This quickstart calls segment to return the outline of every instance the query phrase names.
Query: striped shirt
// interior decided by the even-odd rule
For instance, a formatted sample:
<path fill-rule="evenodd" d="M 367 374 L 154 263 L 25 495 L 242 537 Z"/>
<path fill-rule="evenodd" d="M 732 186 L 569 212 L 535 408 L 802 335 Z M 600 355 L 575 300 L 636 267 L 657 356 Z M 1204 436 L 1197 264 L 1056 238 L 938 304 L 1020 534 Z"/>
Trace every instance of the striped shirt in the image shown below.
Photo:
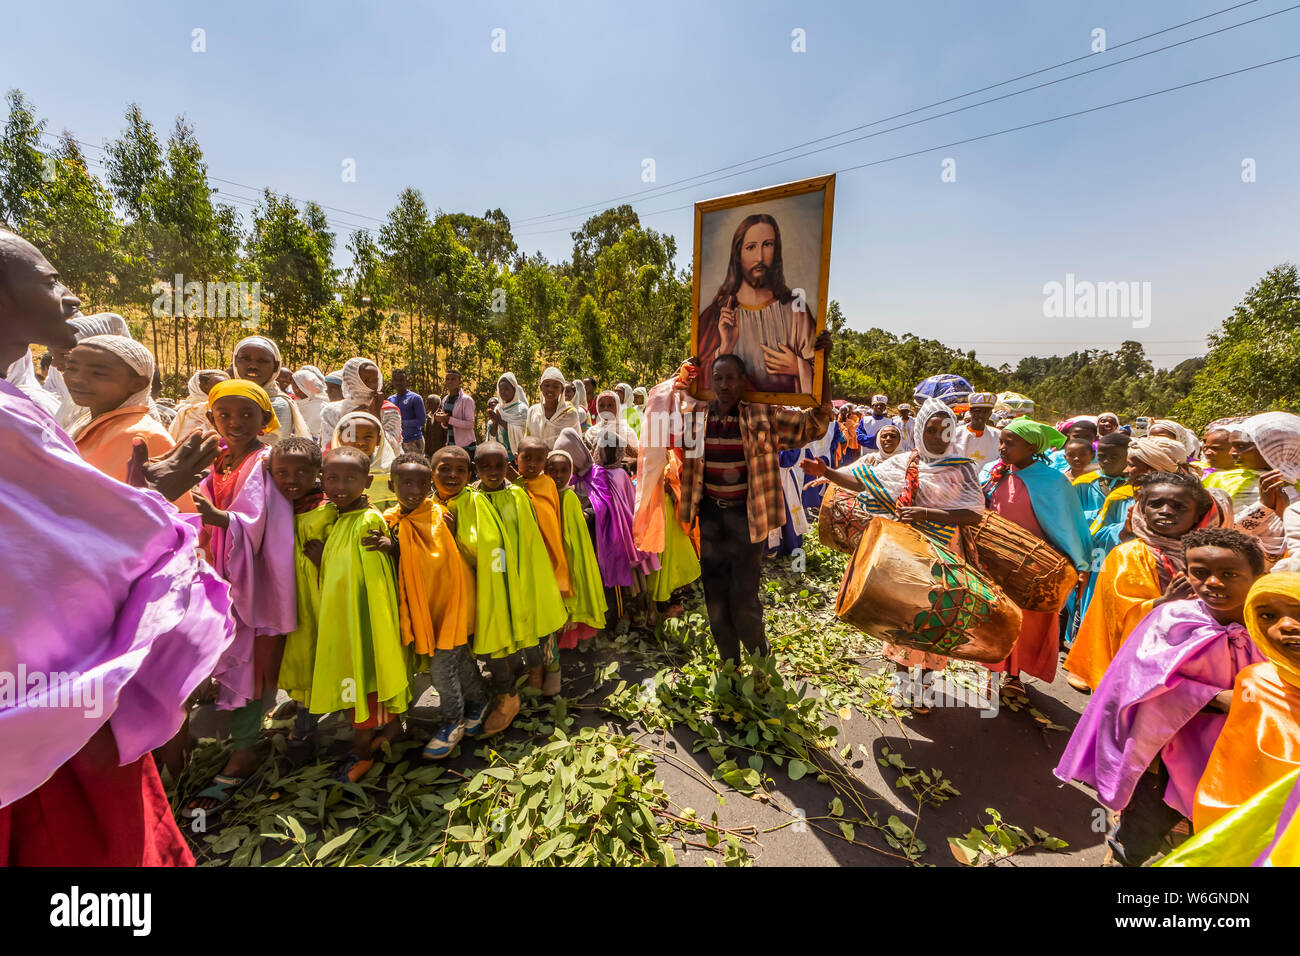
<path fill-rule="evenodd" d="M 704 487 L 707 495 L 716 499 L 737 502 L 744 501 L 748 495 L 748 472 L 738 412 L 728 416 L 709 419 L 706 426 L 704 446 Z"/>

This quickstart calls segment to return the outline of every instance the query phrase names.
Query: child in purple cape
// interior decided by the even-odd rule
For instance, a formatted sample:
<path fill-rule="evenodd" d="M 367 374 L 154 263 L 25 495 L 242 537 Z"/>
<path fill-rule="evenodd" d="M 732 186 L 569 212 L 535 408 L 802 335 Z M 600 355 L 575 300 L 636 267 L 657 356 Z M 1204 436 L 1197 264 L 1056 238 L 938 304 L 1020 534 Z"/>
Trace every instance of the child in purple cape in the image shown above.
<path fill-rule="evenodd" d="M 234 749 L 222 772 L 187 805 L 190 816 L 219 810 L 253 775 L 258 763 L 255 747 L 260 732 L 264 696 L 275 692 L 285 635 L 295 630 L 297 619 L 293 506 L 276 486 L 267 467 L 271 450 L 260 437 L 275 431 L 277 421 L 268 393 L 253 382 L 235 379 L 215 384 L 208 396 L 208 418 L 226 446 L 193 496 L 205 526 L 200 543 L 218 574 L 229 583 L 236 636 L 219 661 L 212 677 L 219 683 L 218 708 L 233 711 L 229 728 Z"/>
<path fill-rule="evenodd" d="M 643 625 L 646 614 L 646 575 L 661 568 L 656 554 L 640 551 L 635 544 L 634 527 L 635 497 L 633 479 L 621 464 L 628 448 L 613 429 L 607 429 L 596 443 L 593 452 L 595 459 L 590 471 L 589 496 L 595 517 L 597 558 L 602 579 L 607 591 L 607 603 L 610 615 L 616 618 L 615 633 L 627 633 L 630 624 Z M 632 601 L 637 603 L 635 621 L 630 621 Z M 575 461 L 574 482 L 578 480 Z"/>
<path fill-rule="evenodd" d="M 1243 624 L 1244 602 L 1254 580 L 1264 572 L 1264 556 L 1254 538 L 1228 528 L 1190 531 L 1183 539 L 1187 578 L 1197 598 L 1163 603 L 1146 616 L 1120 648 L 1090 700 L 1054 773 L 1062 781 L 1079 780 L 1096 789 L 1098 801 L 1121 816 L 1106 838 L 1115 859 L 1124 866 L 1139 866 L 1158 851 L 1164 836 L 1184 817 L 1190 817 L 1195 791 L 1226 718 L 1237 672 L 1263 659 Z"/>

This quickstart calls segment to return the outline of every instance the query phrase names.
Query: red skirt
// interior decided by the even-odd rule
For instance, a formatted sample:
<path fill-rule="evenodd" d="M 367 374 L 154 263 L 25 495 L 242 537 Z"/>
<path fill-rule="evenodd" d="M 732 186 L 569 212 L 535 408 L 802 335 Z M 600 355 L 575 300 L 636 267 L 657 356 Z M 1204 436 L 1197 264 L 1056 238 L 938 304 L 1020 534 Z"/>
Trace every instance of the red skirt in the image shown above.
<path fill-rule="evenodd" d="M 151 753 L 128 765 L 119 767 L 116 744 L 106 724 L 42 786 L 0 810 L 0 866 L 125 867 L 152 866 L 194 866 L 194 858 L 175 820 Z"/>

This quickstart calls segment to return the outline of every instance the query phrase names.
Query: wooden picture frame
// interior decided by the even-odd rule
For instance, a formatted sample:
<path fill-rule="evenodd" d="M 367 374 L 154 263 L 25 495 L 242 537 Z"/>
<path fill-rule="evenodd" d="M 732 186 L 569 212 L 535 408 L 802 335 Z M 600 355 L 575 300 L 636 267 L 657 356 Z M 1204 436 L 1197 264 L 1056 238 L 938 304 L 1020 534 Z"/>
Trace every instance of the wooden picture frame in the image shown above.
<path fill-rule="evenodd" d="M 800 343 L 815 338 L 824 330 L 828 303 L 829 259 L 831 244 L 835 174 L 822 176 L 695 203 L 692 296 L 691 354 L 701 358 L 701 370 L 692 394 L 708 401 L 716 396 L 709 387 L 711 364 L 722 343 L 718 317 L 725 314 L 717 301 L 736 280 L 735 268 L 742 260 L 737 250 L 746 244 L 738 233 L 749 215 L 764 214 L 774 221 L 774 255 L 782 267 L 776 277 L 793 297 L 787 304 L 779 296 L 763 307 L 747 307 L 738 303 L 740 288 L 724 304 L 744 312 L 768 313 L 775 305 L 777 326 L 790 328 L 789 335 Z M 807 407 L 820 405 L 825 369 L 825 352 L 814 351 L 811 360 L 811 387 L 807 389 L 809 368 L 796 362 L 798 370 L 789 375 L 769 375 L 765 367 L 748 371 L 755 390 L 743 393 L 744 400 Z M 809 256 L 815 249 L 817 288 L 814 296 L 804 295 L 799 276 L 786 276 L 786 250 L 795 244 L 806 275 Z M 737 328 L 734 351 L 751 364 L 757 364 L 763 342 Z M 812 311 L 811 329 L 799 327 L 800 303 Z M 714 288 L 705 288 L 706 304 L 701 310 L 701 290 L 707 276 L 712 287 L 722 265 L 723 281 Z M 809 200 L 793 204 L 791 200 L 822 193 L 819 217 Z M 781 231 L 781 216 L 787 216 L 787 230 L 793 225 L 795 233 Z M 725 250 L 720 249 L 720 236 L 730 237 Z M 799 356 L 799 349 L 788 340 L 785 344 Z M 718 217 L 708 224 L 709 236 L 705 236 L 706 218 Z M 814 223 L 820 228 L 820 235 L 812 235 Z M 766 225 L 755 222 L 746 231 Z M 783 383 L 786 389 L 771 387 Z M 742 268 L 740 284 L 745 285 Z"/>

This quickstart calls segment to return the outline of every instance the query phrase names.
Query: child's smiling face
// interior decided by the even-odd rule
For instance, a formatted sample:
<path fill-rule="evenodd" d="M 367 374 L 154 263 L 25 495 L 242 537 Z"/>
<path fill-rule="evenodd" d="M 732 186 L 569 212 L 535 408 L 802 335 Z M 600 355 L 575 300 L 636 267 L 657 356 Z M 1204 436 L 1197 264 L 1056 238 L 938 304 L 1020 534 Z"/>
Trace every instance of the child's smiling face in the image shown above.
<path fill-rule="evenodd" d="M 525 479 L 534 479 L 542 474 L 547 464 L 547 451 L 544 446 L 535 444 L 527 444 L 519 451 L 518 464 L 520 476 Z"/>
<path fill-rule="evenodd" d="M 65 381 L 69 392 L 76 404 L 86 408 L 96 415 L 121 407 L 126 400 L 149 384 L 148 379 L 132 370 L 124 360 L 108 350 L 88 345 L 78 345 L 69 352 L 64 371 Z"/>
<path fill-rule="evenodd" d="M 243 345 L 235 355 L 233 365 L 238 377 L 264 387 L 269 383 L 278 370 L 278 364 L 273 354 L 259 345 Z"/>
<path fill-rule="evenodd" d="M 404 512 L 414 511 L 428 498 L 432 488 L 432 473 L 427 466 L 417 462 L 405 462 L 391 468 L 389 485 Z"/>
<path fill-rule="evenodd" d="M 298 501 L 311 492 L 320 474 L 320 465 L 303 452 L 273 450 L 270 457 L 270 471 L 273 482 L 283 495 L 290 501 Z"/>
<path fill-rule="evenodd" d="M 345 423 L 340 431 L 340 444 L 360 450 L 369 458 L 373 456 L 381 439 L 380 431 L 372 422 L 361 420 L 350 420 Z"/>
<path fill-rule="evenodd" d="M 486 451 L 481 450 L 475 459 L 481 482 L 481 488 L 486 491 L 493 491 L 500 490 L 505 484 L 507 468 L 507 460 L 504 452 L 490 449 Z"/>
<path fill-rule="evenodd" d="M 209 421 L 229 446 L 245 447 L 255 441 L 271 419 L 272 413 L 265 410 L 251 399 L 236 395 L 228 395 L 215 400 L 207 414 Z"/>
<path fill-rule="evenodd" d="M 322 483 L 325 496 L 341 510 L 345 510 L 354 504 L 364 495 L 370 484 L 372 477 L 367 469 L 361 463 L 350 457 L 336 457 L 326 461 L 322 469 Z"/>
<path fill-rule="evenodd" d="M 455 497 L 465 488 L 469 480 L 469 463 L 465 458 L 454 456 L 445 456 L 439 458 L 434 468 L 433 481 L 439 497 L 445 500 Z"/>

